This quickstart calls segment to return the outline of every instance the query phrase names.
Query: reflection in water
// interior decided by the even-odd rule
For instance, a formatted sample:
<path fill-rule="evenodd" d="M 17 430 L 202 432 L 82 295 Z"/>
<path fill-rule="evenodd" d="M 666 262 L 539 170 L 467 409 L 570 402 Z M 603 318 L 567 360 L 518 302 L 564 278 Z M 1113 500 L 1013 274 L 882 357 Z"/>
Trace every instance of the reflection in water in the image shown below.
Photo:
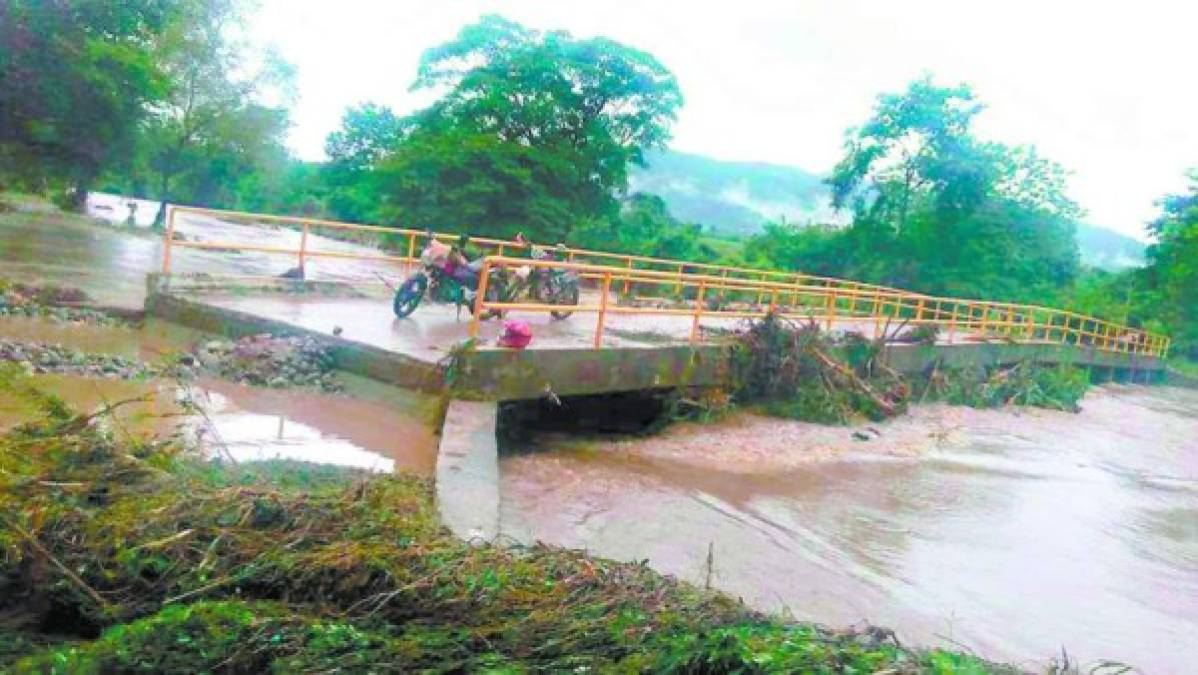
<path fill-rule="evenodd" d="M 215 380 L 205 380 L 192 396 L 206 413 L 206 419 L 193 419 L 189 429 L 210 447 L 217 447 L 238 461 L 255 461 L 280 458 L 353 467 L 386 472 L 397 471 L 431 475 L 435 464 L 436 440 L 428 422 L 431 399 L 402 391 L 403 405 L 396 405 L 396 400 L 332 395 L 302 391 L 267 390 Z"/>
<path fill-rule="evenodd" d="M 657 569 L 700 582 L 709 542 L 714 545 L 715 583 L 760 608 L 791 611 L 796 617 L 837 625 L 865 620 L 897 628 L 902 636 L 921 644 L 961 643 L 988 656 L 1018 662 L 1042 661 L 1065 646 L 1073 657 L 1121 659 L 1151 672 L 1186 672 L 1198 656 L 1198 454 L 1198 391 L 1109 385 L 1089 396 L 1080 415 L 1042 411 L 984 411 L 936 406 L 920 407 L 910 417 L 877 426 L 882 436 L 868 442 L 852 441 L 850 430 L 746 418 L 711 427 L 681 427 L 653 440 L 584 442 L 539 438 L 539 448 L 507 455 L 502 461 L 503 530 L 516 538 L 587 548 L 598 554 L 627 560 L 648 558 Z"/>

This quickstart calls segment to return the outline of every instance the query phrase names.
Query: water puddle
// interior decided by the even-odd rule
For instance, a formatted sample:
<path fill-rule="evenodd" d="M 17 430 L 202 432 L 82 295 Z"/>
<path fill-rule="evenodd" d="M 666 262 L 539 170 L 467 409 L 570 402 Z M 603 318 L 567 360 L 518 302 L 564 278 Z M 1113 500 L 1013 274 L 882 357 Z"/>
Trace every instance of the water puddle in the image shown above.
<path fill-rule="evenodd" d="M 1149 672 L 1187 672 L 1198 655 L 1193 646 L 1198 635 L 1198 391 L 1109 385 L 1088 396 L 1079 415 L 1035 410 L 1012 412 L 930 406 L 917 408 L 911 416 L 860 430 L 869 440 L 854 439 L 851 430 L 745 417 L 708 427 L 681 426 L 653 439 L 581 441 L 546 435 L 501 459 L 502 529 L 519 539 L 587 549 L 599 555 L 628 560 L 648 559 L 655 568 L 702 584 L 706 579 L 757 607 L 835 626 L 867 620 L 897 628 L 901 637 L 922 645 L 962 645 L 990 657 L 1036 667 L 1065 646 L 1072 658 L 1122 660 Z M 705 564 L 710 546 L 715 564 Z"/>
<path fill-rule="evenodd" d="M 345 373 L 337 374 L 346 386 L 346 394 L 327 394 L 306 390 L 257 388 L 205 377 L 183 389 L 174 382 L 159 380 L 137 381 L 43 374 L 31 378 L 37 388 L 57 396 L 76 409 L 89 412 L 116 405 L 106 422 L 117 433 L 159 437 L 180 433 L 207 452 L 240 461 L 258 461 L 278 458 L 339 465 L 386 472 L 399 471 L 431 476 L 435 463 L 437 444 L 433 423 L 438 403 L 432 397 L 387 386 Z M 0 317 L 0 337 L 12 340 L 56 343 L 90 352 L 112 354 L 155 361 L 204 339 L 202 334 L 163 322 L 149 321 L 139 328 L 56 322 L 39 319 Z M 26 400 L 0 393 L 0 428 L 24 422 L 39 414 Z"/>

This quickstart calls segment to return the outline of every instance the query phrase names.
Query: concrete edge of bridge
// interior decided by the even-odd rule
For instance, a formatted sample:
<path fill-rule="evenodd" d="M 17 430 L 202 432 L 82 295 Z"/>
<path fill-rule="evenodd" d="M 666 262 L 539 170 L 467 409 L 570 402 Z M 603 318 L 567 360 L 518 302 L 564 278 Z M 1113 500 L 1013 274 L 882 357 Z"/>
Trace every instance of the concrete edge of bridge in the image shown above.
<path fill-rule="evenodd" d="M 441 521 L 455 536 L 472 543 L 486 543 L 494 541 L 499 533 L 499 483 L 497 427 L 498 421 L 498 403 L 491 401 L 468 401 L 456 399 L 448 403 L 436 462 L 435 485 L 436 503 Z"/>

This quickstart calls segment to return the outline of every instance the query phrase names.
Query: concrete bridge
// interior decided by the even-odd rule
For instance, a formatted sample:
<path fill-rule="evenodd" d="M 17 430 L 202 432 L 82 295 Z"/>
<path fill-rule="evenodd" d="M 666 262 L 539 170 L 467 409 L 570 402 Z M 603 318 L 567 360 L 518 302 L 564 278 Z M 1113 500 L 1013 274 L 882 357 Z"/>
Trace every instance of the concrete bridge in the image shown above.
<path fill-rule="evenodd" d="M 933 366 L 985 366 L 1022 361 L 1070 364 L 1147 378 L 1163 374 L 1168 339 L 1058 308 L 936 297 L 851 281 L 569 249 L 566 260 L 549 262 L 507 257 L 517 246 L 512 242 L 477 240 L 491 249 L 482 273 L 498 265 L 566 266 L 582 279 L 586 290 L 567 320 L 554 320 L 549 311 L 563 307 L 527 302 L 487 302 L 480 292 L 473 315 L 489 310 L 506 311 L 531 324 L 534 336 L 530 349 L 513 350 L 494 347 L 501 322 L 476 320 L 470 313 L 427 302 L 405 319 L 395 319 L 379 275 L 397 280 L 417 263 L 416 241 L 422 232 L 252 214 L 172 208 L 164 248 L 163 272 L 147 278 L 146 314 L 217 334 L 235 337 L 265 332 L 313 336 L 330 347 L 338 368 L 402 387 L 450 394 L 436 473 L 439 501 L 446 524 L 464 538 L 492 539 L 498 531 L 496 402 L 655 389 L 732 385 L 728 333 L 742 321 L 775 313 L 836 331 L 888 337 L 900 326 L 935 328 L 935 337 L 923 344 L 886 342 L 880 358 L 898 372 L 919 373 Z M 242 256 L 242 266 L 258 273 L 234 276 L 172 271 L 172 256 L 179 249 Z M 346 234 L 401 237 L 399 253 L 345 241 Z M 280 278 L 279 272 L 299 268 L 304 279 Z M 323 227 L 343 236 L 327 238 L 318 233 Z"/>

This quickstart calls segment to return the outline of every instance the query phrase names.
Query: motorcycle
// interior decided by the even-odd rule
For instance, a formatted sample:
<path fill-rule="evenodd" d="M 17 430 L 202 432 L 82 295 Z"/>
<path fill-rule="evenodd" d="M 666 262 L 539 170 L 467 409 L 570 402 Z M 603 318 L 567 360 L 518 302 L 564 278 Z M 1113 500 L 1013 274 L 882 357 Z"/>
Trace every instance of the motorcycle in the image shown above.
<path fill-rule="evenodd" d="M 525 266 L 513 270 L 505 269 L 500 271 L 500 278 L 503 283 L 502 297 L 504 302 L 511 302 L 524 293 L 531 299 L 543 304 L 573 306 L 578 304 L 580 295 L 580 284 L 578 274 L 574 270 L 559 268 L 532 266 Z M 546 249 L 534 250 L 532 256 L 534 260 L 555 260 L 555 255 Z M 574 312 L 566 310 L 550 310 L 553 319 L 560 320 L 568 318 Z"/>
<path fill-rule="evenodd" d="M 411 275 L 396 289 L 393 301 L 393 311 L 397 318 L 407 317 L 417 308 L 426 296 L 434 302 L 456 305 L 459 315 L 463 306 L 473 315 L 479 279 L 478 272 L 472 265 L 467 265 L 473 274 L 460 276 L 453 274 L 462 264 L 450 264 L 456 255 L 461 258 L 460 253 L 431 239 L 421 255 L 421 269 Z M 501 301 L 504 297 L 503 284 L 494 270 L 489 277 L 486 300 Z M 484 319 L 499 315 L 497 311 L 492 310 L 483 315 Z"/>

